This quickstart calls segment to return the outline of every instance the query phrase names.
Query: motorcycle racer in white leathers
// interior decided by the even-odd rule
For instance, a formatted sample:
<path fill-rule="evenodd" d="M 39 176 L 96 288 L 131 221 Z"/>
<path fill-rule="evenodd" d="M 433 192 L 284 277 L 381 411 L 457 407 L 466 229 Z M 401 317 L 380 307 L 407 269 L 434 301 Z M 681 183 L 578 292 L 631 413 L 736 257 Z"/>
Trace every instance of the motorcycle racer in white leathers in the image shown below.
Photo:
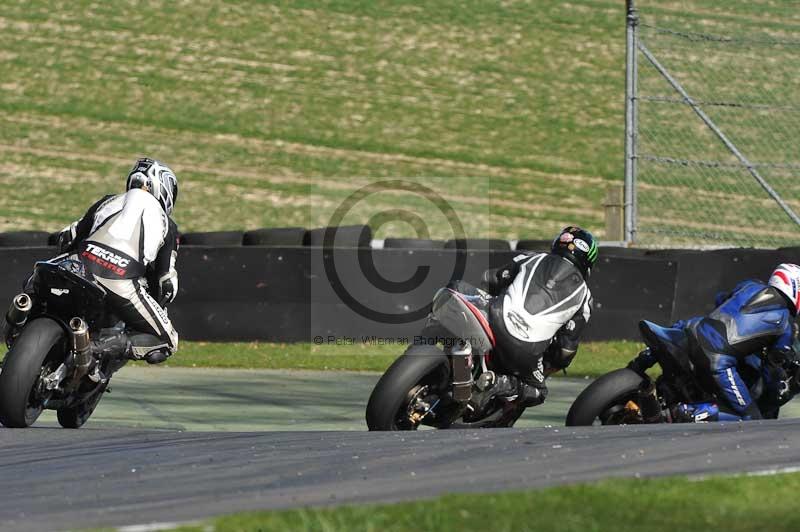
<path fill-rule="evenodd" d="M 491 297 L 487 305 L 488 318 L 497 340 L 495 351 L 496 363 L 505 371 L 499 375 L 489 371 L 482 375 L 479 384 L 483 392 L 474 399 L 481 409 L 493 397 L 519 398 L 525 406 L 533 406 L 543 403 L 547 396 L 546 376 L 569 365 L 577 353 L 579 342 L 591 315 L 592 298 L 587 282 L 598 255 L 597 243 L 591 233 L 575 226 L 568 226 L 554 239 L 550 253 L 527 252 L 519 254 L 508 266 L 484 272 L 483 283 Z"/>
<path fill-rule="evenodd" d="M 143 158 L 136 161 L 127 178 L 126 193 L 106 196 L 93 204 L 81 219 L 65 228 L 59 236 L 59 246 L 62 253 L 77 256 L 91 275 L 107 292 L 107 300 L 115 315 L 125 323 L 128 332 L 117 331 L 103 336 L 94 342 L 94 349 L 100 353 L 124 354 L 128 358 L 145 360 L 152 364 L 163 362 L 178 349 L 178 335 L 167 314 L 166 305 L 173 301 L 177 293 L 178 279 L 176 268 L 178 227 L 170 217 L 177 199 L 178 189 L 177 178 L 170 168 L 155 159 Z"/>

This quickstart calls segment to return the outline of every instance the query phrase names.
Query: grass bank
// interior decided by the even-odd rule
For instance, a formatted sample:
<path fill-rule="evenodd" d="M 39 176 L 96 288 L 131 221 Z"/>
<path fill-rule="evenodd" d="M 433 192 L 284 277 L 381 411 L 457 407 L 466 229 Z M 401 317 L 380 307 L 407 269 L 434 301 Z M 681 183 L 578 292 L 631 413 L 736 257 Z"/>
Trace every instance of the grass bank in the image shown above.
<path fill-rule="evenodd" d="M 584 225 L 603 238 L 603 199 L 608 182 L 621 181 L 623 163 L 625 3 L 608 0 L 507 0 L 432 0 L 414 1 L 314 0 L 148 1 L 132 9 L 125 3 L 82 0 L 67 2 L 6 0 L 0 18 L 0 231 L 27 229 L 55 230 L 80 216 L 98 195 L 118 192 L 134 158 L 145 153 L 170 163 L 182 181 L 176 219 L 185 232 L 276 226 L 322 226 L 353 191 L 377 178 L 419 178 L 461 213 L 469 237 L 548 238 L 567 223 Z M 800 26 L 796 8 L 775 0 L 745 2 L 642 0 L 637 3 L 647 23 L 691 30 L 791 39 Z M 356 208 L 342 223 L 367 223 L 375 213 L 402 206 L 421 215 L 432 238 L 452 237 L 446 219 L 431 217 L 432 207 L 415 194 L 380 194 Z M 696 195 L 694 188 L 677 183 L 658 189 L 659 210 Z M 716 182 L 737 205 L 720 225 L 736 228 L 752 197 L 734 194 L 726 180 Z M 717 90 L 744 83 L 751 73 L 743 67 L 726 71 L 731 83 L 699 83 Z M 415 227 L 399 221 L 381 226 L 377 236 L 414 236 Z M 682 139 L 695 119 L 689 117 L 659 135 Z M 781 161 L 794 145 L 771 142 L 768 161 Z M 791 103 L 793 97 L 775 83 L 775 99 Z M 657 95 L 673 95 L 663 82 L 654 89 Z M 741 135 L 763 137 L 762 130 L 750 127 Z M 690 40 L 692 60 L 704 60 Z M 663 223 L 685 222 L 675 214 Z M 763 216 L 763 205 L 752 205 Z"/>
<path fill-rule="evenodd" d="M 222 517 L 200 525 L 179 529 L 184 532 L 213 530 L 217 532 L 294 530 L 301 531 L 368 531 L 397 532 L 409 530 L 434 530 L 438 532 L 487 531 L 508 532 L 552 530 L 562 532 L 675 532 L 707 532 L 712 531 L 741 532 L 767 529 L 773 532 L 800 530 L 800 514 L 787 500 L 800 490 L 800 474 L 785 474 L 765 477 L 730 477 L 693 481 L 683 478 L 671 478 L 648 480 L 611 480 L 593 484 L 558 487 L 543 490 L 492 494 L 448 495 L 431 500 L 400 504 L 351 506 L 328 509 L 302 509 L 278 512 L 249 513 Z"/>
<path fill-rule="evenodd" d="M 176 367 L 209 367 L 232 368 L 376 371 L 384 371 L 405 349 L 405 345 L 382 345 L 357 343 L 350 345 L 316 345 L 305 343 L 292 344 L 278 343 L 230 343 L 182 342 L 178 353 L 165 364 Z M 638 351 L 640 344 L 628 341 L 613 341 L 609 342 L 589 342 L 581 345 L 578 355 L 568 371 L 569 376 L 584 376 L 595 377 L 626 364 Z"/>

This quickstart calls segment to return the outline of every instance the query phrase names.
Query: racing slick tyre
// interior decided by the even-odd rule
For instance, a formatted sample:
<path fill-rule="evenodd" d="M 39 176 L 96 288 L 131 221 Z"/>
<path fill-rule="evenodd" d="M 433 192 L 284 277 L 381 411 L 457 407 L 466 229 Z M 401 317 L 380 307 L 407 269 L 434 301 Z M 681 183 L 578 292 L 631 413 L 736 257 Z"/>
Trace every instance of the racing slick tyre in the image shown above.
<path fill-rule="evenodd" d="M 444 241 L 427 239 L 403 238 L 386 238 L 383 245 L 384 249 L 443 249 L 444 245 Z"/>
<path fill-rule="evenodd" d="M 566 426 L 587 426 L 592 425 L 599 420 L 601 424 L 615 424 L 613 415 L 619 410 L 623 409 L 629 399 L 635 397 L 644 378 L 631 369 L 621 368 L 599 377 L 580 393 L 573 403 L 566 417 Z"/>
<path fill-rule="evenodd" d="M 332 247 L 337 248 L 347 247 L 358 248 L 371 248 L 372 233 L 371 228 L 367 225 L 354 225 L 352 226 L 341 226 L 317 228 L 309 230 L 305 233 L 304 245 L 315 247 L 321 247 L 325 246 L 325 239 L 327 231 L 332 230 L 331 236 L 333 236 Z"/>
<path fill-rule="evenodd" d="M 252 230 L 245 232 L 243 238 L 243 245 L 248 246 L 268 246 L 272 247 L 295 246 L 302 246 L 307 232 L 305 228 L 295 227 L 290 227 L 286 228 L 267 228 Z"/>
<path fill-rule="evenodd" d="M 0 376 L 0 423 L 9 428 L 23 428 L 31 426 L 38 418 L 43 410 L 48 395 L 40 386 L 41 379 L 54 371 L 62 361 L 65 350 L 66 334 L 60 325 L 52 319 L 42 318 L 30 322 L 16 340 L 5 358 Z"/>
<path fill-rule="evenodd" d="M 188 246 L 242 246 L 244 233 L 241 231 L 216 231 L 214 232 L 207 232 L 185 233 L 180 236 L 180 244 Z"/>
<path fill-rule="evenodd" d="M 43 247 L 49 245 L 49 233 L 41 231 L 14 231 L 8 232 L 0 233 L 0 247 Z"/>
<path fill-rule="evenodd" d="M 438 381 L 440 370 L 449 371 L 448 358 L 441 350 L 434 346 L 420 345 L 409 347 L 404 354 L 393 363 L 379 380 L 372 392 L 367 405 L 366 414 L 366 421 L 370 431 L 380 431 L 407 430 L 415 428 L 406 425 L 403 421 L 403 415 L 408 404 L 409 394 L 413 388 L 428 381 Z"/>
<path fill-rule="evenodd" d="M 469 251 L 486 250 L 510 251 L 511 247 L 509 242 L 501 239 L 479 238 L 467 238 L 465 239 L 452 239 L 445 242 L 444 247 L 446 249 L 465 249 Z"/>

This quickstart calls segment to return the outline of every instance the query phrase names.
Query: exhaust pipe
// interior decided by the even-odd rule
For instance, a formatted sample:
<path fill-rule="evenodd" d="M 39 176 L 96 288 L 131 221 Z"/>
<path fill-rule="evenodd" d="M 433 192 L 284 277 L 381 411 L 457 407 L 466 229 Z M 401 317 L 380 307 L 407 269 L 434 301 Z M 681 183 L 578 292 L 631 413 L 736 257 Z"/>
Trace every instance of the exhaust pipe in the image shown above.
<path fill-rule="evenodd" d="M 27 293 L 22 293 L 14 297 L 5 318 L 5 319 L 0 325 L 0 334 L 3 340 L 8 341 L 10 333 L 23 327 L 27 321 L 28 317 L 33 306 L 32 298 Z"/>
<path fill-rule="evenodd" d="M 33 304 L 32 298 L 27 293 L 21 293 L 14 298 L 6 316 L 6 320 L 8 324 L 14 327 L 23 327 L 32 308 Z"/>
<path fill-rule="evenodd" d="M 84 374 L 88 373 L 95 358 L 91 355 L 90 349 L 91 345 L 88 327 L 85 321 L 79 317 L 75 317 L 70 320 L 69 324 L 72 340 L 72 347 L 74 354 L 75 363 L 79 371 Z"/>
<path fill-rule="evenodd" d="M 451 353 L 453 382 L 453 397 L 455 401 L 462 403 L 467 403 L 470 399 L 472 395 L 473 377 L 472 379 L 471 364 L 472 349 L 469 342 L 465 342 L 460 347 L 451 349 Z"/>

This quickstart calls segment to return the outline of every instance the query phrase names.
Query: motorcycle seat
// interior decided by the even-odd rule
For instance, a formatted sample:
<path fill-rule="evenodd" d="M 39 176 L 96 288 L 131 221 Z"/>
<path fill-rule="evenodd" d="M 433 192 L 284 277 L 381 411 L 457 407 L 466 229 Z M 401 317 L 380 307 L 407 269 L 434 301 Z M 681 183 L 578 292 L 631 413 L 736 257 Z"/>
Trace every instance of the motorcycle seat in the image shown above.
<path fill-rule="evenodd" d="M 645 343 L 653 352 L 657 358 L 661 358 L 665 355 L 679 364 L 683 370 L 689 372 L 693 371 L 693 366 L 689 358 L 689 351 L 690 347 L 688 337 L 683 329 L 677 328 L 663 327 L 647 320 L 641 320 L 639 324 L 640 333 Z"/>

